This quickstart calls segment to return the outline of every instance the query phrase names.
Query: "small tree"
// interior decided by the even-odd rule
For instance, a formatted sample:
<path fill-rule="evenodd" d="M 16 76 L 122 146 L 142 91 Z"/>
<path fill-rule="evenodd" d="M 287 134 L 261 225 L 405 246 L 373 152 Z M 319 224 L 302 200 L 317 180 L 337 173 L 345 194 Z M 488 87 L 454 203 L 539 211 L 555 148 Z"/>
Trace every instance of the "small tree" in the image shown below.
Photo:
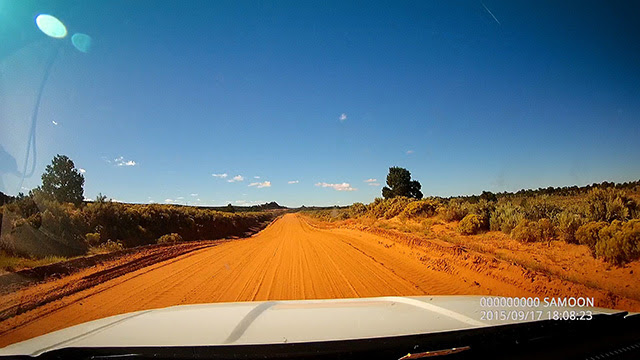
<path fill-rule="evenodd" d="M 83 194 L 84 176 L 76 169 L 72 160 L 68 157 L 64 155 L 56 155 L 53 159 L 51 164 L 47 166 L 42 176 L 42 185 L 39 189 L 43 194 L 60 202 L 69 202 L 77 205 L 81 204 L 84 198 Z"/>
<path fill-rule="evenodd" d="M 386 182 L 388 186 L 385 186 L 382 190 L 383 197 L 387 199 L 399 196 L 403 196 L 418 199 L 422 199 L 423 195 L 421 191 L 421 184 L 415 180 L 411 180 L 411 173 L 406 169 L 399 167 L 390 167 Z"/>

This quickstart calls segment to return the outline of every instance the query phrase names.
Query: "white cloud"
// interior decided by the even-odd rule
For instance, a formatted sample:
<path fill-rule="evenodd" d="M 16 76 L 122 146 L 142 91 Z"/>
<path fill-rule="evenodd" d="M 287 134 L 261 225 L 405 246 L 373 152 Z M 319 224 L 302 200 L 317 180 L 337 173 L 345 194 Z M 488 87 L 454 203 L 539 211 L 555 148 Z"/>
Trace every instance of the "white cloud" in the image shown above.
<path fill-rule="evenodd" d="M 344 113 L 342 113 L 339 118 L 340 121 L 342 122 L 346 120 L 347 120 L 347 115 Z"/>
<path fill-rule="evenodd" d="M 260 179 L 260 176 L 254 176 L 255 179 Z"/>
<path fill-rule="evenodd" d="M 300 182 L 297 180 L 292 180 L 287 182 L 289 183 L 287 184 L 296 184 Z"/>
<path fill-rule="evenodd" d="M 52 124 L 57 126 L 59 123 L 57 122 L 52 120 Z"/>
<path fill-rule="evenodd" d="M 86 170 L 84 168 L 80 168 L 78 169 L 81 174 L 87 173 L 86 172 Z"/>
<path fill-rule="evenodd" d="M 225 178 L 229 175 L 227 173 L 223 173 L 221 174 L 212 174 L 213 177 L 220 178 Z"/>
<path fill-rule="evenodd" d="M 197 193 L 191 193 L 190 196 L 195 197 L 199 196 L 198 195 Z"/>
<path fill-rule="evenodd" d="M 180 196 L 181 197 L 177 197 L 178 200 L 184 200 L 184 197 Z"/>
<path fill-rule="evenodd" d="M 369 183 L 373 183 L 377 182 L 377 179 L 373 178 L 371 178 L 366 180 L 363 182 Z"/>
<path fill-rule="evenodd" d="M 175 201 L 175 200 L 167 198 L 167 199 L 164 200 L 165 203 L 174 203 Z"/>
<path fill-rule="evenodd" d="M 380 184 L 381 183 L 376 183 L 372 182 L 367 184 L 370 186 L 379 186 Z"/>
<path fill-rule="evenodd" d="M 414 150 L 410 150 L 406 151 L 406 154 L 413 154 L 414 152 Z"/>
<path fill-rule="evenodd" d="M 358 189 L 352 187 L 349 183 L 334 184 L 321 182 L 322 183 L 316 183 L 315 186 L 326 188 L 327 187 L 332 188 L 337 191 L 354 191 Z"/>
<path fill-rule="evenodd" d="M 271 187 L 271 182 L 269 181 L 265 181 L 263 182 L 256 182 L 249 184 L 250 187 L 254 186 L 258 188 Z"/>
<path fill-rule="evenodd" d="M 135 161 L 131 160 L 125 160 L 123 156 L 117 157 L 119 158 L 114 159 L 114 163 L 118 166 L 134 166 L 138 164 Z"/>
<path fill-rule="evenodd" d="M 239 182 L 244 181 L 244 177 L 240 175 L 237 175 L 232 178 L 232 179 L 226 181 L 231 182 Z"/>

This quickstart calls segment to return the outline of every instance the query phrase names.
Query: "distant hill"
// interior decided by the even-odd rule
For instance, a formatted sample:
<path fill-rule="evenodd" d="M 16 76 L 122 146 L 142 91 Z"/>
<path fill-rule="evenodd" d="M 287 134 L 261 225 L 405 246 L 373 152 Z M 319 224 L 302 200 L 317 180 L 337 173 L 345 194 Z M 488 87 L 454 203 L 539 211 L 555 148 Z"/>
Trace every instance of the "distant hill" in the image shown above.
<path fill-rule="evenodd" d="M 236 205 L 228 206 L 230 205 L 224 206 L 198 206 L 198 208 L 209 209 L 220 211 L 228 212 L 232 211 L 245 212 L 264 211 L 269 210 L 285 210 L 289 208 L 279 205 L 277 202 L 273 201 L 271 202 L 258 205 L 246 206 L 234 206 Z"/>
<path fill-rule="evenodd" d="M 292 210 L 299 211 L 310 211 L 321 210 L 342 209 L 346 209 L 350 207 L 352 205 L 346 205 L 338 206 L 340 205 L 328 206 L 307 206 L 303 205 L 297 208 L 293 208 Z"/>
<path fill-rule="evenodd" d="M 265 204 L 250 206 L 253 207 L 257 207 L 264 210 L 272 210 L 283 209 L 287 209 L 287 207 L 284 207 L 278 204 L 277 202 L 273 201 L 272 202 L 266 203 Z"/>

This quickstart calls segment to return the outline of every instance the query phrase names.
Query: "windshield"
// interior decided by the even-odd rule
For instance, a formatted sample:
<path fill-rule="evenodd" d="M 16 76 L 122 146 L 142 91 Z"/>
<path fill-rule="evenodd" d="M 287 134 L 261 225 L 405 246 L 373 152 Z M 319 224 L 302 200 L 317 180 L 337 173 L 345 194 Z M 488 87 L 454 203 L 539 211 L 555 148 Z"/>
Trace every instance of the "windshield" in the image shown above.
<path fill-rule="evenodd" d="M 179 305 L 408 296 L 397 305 L 439 312 L 472 328 L 507 319 L 516 322 L 563 318 L 588 318 L 595 307 L 640 312 L 640 40 L 637 30 L 638 2 L 609 2 L 392 1 L 374 2 L 220 1 L 0 1 L 0 347 L 106 317 Z M 346 311 L 345 319 L 385 319 L 389 325 L 379 333 L 355 326 L 351 338 L 431 332 L 433 324 L 408 316 L 396 323 L 382 312 L 362 312 Z M 462 302 L 428 299 L 437 295 L 477 295 Z M 288 328 L 266 325 L 276 337 Z"/>

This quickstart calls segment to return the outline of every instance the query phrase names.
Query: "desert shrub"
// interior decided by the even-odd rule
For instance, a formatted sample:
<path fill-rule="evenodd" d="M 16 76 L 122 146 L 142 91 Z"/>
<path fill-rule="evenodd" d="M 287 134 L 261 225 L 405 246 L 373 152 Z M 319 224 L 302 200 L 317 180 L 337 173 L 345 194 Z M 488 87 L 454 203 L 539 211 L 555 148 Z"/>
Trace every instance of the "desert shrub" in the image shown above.
<path fill-rule="evenodd" d="M 457 228 L 458 232 L 464 235 L 470 235 L 477 234 L 482 228 L 482 221 L 480 217 L 476 214 L 468 214 L 459 223 Z"/>
<path fill-rule="evenodd" d="M 366 206 L 363 203 L 357 202 L 351 205 L 349 209 L 350 214 L 352 217 L 356 217 L 361 216 L 366 214 L 367 210 Z"/>
<path fill-rule="evenodd" d="M 481 230 L 489 230 L 491 214 L 495 211 L 495 206 L 494 202 L 491 202 L 484 199 L 480 199 L 477 203 L 470 205 L 469 208 L 470 213 L 477 215 L 480 222 Z"/>
<path fill-rule="evenodd" d="M 540 237 L 540 239 L 539 240 L 547 242 L 548 245 L 555 236 L 555 228 L 550 220 L 546 218 L 544 218 L 537 221 L 537 225 Z"/>
<path fill-rule="evenodd" d="M 376 218 L 384 217 L 385 214 L 389 206 L 389 202 L 382 198 L 375 198 L 373 202 L 368 205 L 367 206 L 367 210 L 371 216 L 375 217 Z"/>
<path fill-rule="evenodd" d="M 100 234 L 98 233 L 88 233 L 85 235 L 85 239 L 88 245 L 93 246 L 95 246 L 99 244 L 100 242 Z"/>
<path fill-rule="evenodd" d="M 525 218 L 524 211 L 521 207 L 513 204 L 510 202 L 498 204 L 495 209 L 490 218 L 490 230 L 497 231 L 501 231 L 509 235 L 515 227 Z"/>
<path fill-rule="evenodd" d="M 88 253 L 92 255 L 96 254 L 107 253 L 123 250 L 124 249 L 124 245 L 119 241 L 115 241 L 109 240 L 96 246 L 90 248 Z"/>
<path fill-rule="evenodd" d="M 578 243 L 576 236 L 576 232 L 583 223 L 583 219 L 580 215 L 570 211 L 565 210 L 557 215 L 555 219 L 556 229 L 557 234 L 560 240 L 569 243 Z"/>
<path fill-rule="evenodd" d="M 615 220 L 623 221 L 638 216 L 638 204 L 623 191 L 621 190 L 610 188 L 603 189 L 599 188 L 593 188 L 587 195 L 585 201 L 585 214 L 588 219 L 594 221 L 602 221 L 611 222 Z"/>
<path fill-rule="evenodd" d="M 19 195 L 14 203 L 10 204 L 7 204 L 7 208 L 9 211 L 16 212 L 22 216 L 22 217 L 27 218 L 41 211 L 37 203 L 37 202 L 41 201 L 41 196 L 36 197 L 30 196 Z"/>
<path fill-rule="evenodd" d="M 444 220 L 449 221 L 456 221 L 461 220 L 469 213 L 470 204 L 462 199 L 451 199 L 447 204 L 440 207 L 438 211 Z"/>
<path fill-rule="evenodd" d="M 59 203 L 55 201 L 44 201 L 40 204 L 41 210 L 39 231 L 55 242 L 73 248 L 81 249 L 86 252 L 85 234 L 89 231 L 87 224 L 85 215 L 82 210 L 70 203 Z"/>
<path fill-rule="evenodd" d="M 616 265 L 623 265 L 628 262 L 636 260 L 640 258 L 640 220 L 633 220 L 623 223 L 616 220 L 608 226 L 602 228 L 599 233 L 599 240 L 596 245 L 596 256 Z"/>
<path fill-rule="evenodd" d="M 537 221 L 534 221 L 526 219 L 521 220 L 519 224 L 512 230 L 511 237 L 522 242 L 533 242 L 544 241 L 548 243 L 555 237 L 555 228 L 549 219 L 544 218 Z"/>
<path fill-rule="evenodd" d="M 161 236 L 157 241 L 158 244 L 162 244 L 175 243 L 183 241 L 183 239 L 179 234 L 175 233 L 170 233 L 172 234 L 166 234 Z"/>
<path fill-rule="evenodd" d="M 561 212 L 561 207 L 551 201 L 547 195 L 530 198 L 522 202 L 526 218 L 530 220 L 537 221 L 544 218 L 550 219 L 555 218 L 557 214 Z"/>
<path fill-rule="evenodd" d="M 311 216 L 317 219 L 328 222 L 332 222 L 340 220 L 345 220 L 350 218 L 350 209 L 324 209 L 322 210 L 307 211 L 306 213 Z"/>
<path fill-rule="evenodd" d="M 37 229 L 42 225 L 42 217 L 40 212 L 33 214 L 27 218 L 27 222 L 33 227 Z"/>
<path fill-rule="evenodd" d="M 231 236 L 241 236 L 262 223 L 273 219 L 278 214 L 271 212 L 237 212 L 233 214 L 209 209 L 156 204 L 146 205 L 125 204 L 109 201 L 101 195 L 93 202 L 76 206 L 70 203 L 60 203 L 38 193 L 25 197 L 21 197 L 15 202 L 1 206 L 3 214 L 8 220 L 6 229 L 11 236 L 10 243 L 7 247 L 26 256 L 39 256 L 54 255 L 73 256 L 86 254 L 90 246 L 96 247 L 110 239 L 117 239 L 125 248 L 155 243 L 162 234 L 178 233 L 185 241 L 223 238 Z"/>
<path fill-rule="evenodd" d="M 542 234 L 539 227 L 537 222 L 524 219 L 512 230 L 511 235 L 512 238 L 523 242 L 534 242 L 539 241 L 543 239 Z"/>
<path fill-rule="evenodd" d="M 605 222 L 599 222 L 591 221 L 580 226 L 575 233 L 575 238 L 578 243 L 589 247 L 591 251 L 594 256 L 596 255 L 596 244 L 598 243 L 600 230 L 609 225 Z"/>
<path fill-rule="evenodd" d="M 407 218 L 414 218 L 422 216 L 430 217 L 435 215 L 440 204 L 437 200 L 428 199 L 426 200 L 414 201 L 408 204 L 404 209 L 400 215 Z"/>
<path fill-rule="evenodd" d="M 385 219 L 390 219 L 402 213 L 407 205 L 413 201 L 406 197 L 397 196 L 384 201 L 389 202 L 389 204 L 384 214 Z"/>
<path fill-rule="evenodd" d="M 223 238 L 230 236 L 240 236 L 262 222 L 273 219 L 275 213 L 265 212 L 238 212 L 232 213 L 206 209 L 157 204 L 143 205 L 134 205 L 109 202 L 89 204 L 86 210 L 91 232 L 100 232 L 102 241 L 109 239 L 121 239 L 125 247 L 130 247 L 154 243 L 161 235 L 174 233 L 178 234 L 186 241 Z"/>

